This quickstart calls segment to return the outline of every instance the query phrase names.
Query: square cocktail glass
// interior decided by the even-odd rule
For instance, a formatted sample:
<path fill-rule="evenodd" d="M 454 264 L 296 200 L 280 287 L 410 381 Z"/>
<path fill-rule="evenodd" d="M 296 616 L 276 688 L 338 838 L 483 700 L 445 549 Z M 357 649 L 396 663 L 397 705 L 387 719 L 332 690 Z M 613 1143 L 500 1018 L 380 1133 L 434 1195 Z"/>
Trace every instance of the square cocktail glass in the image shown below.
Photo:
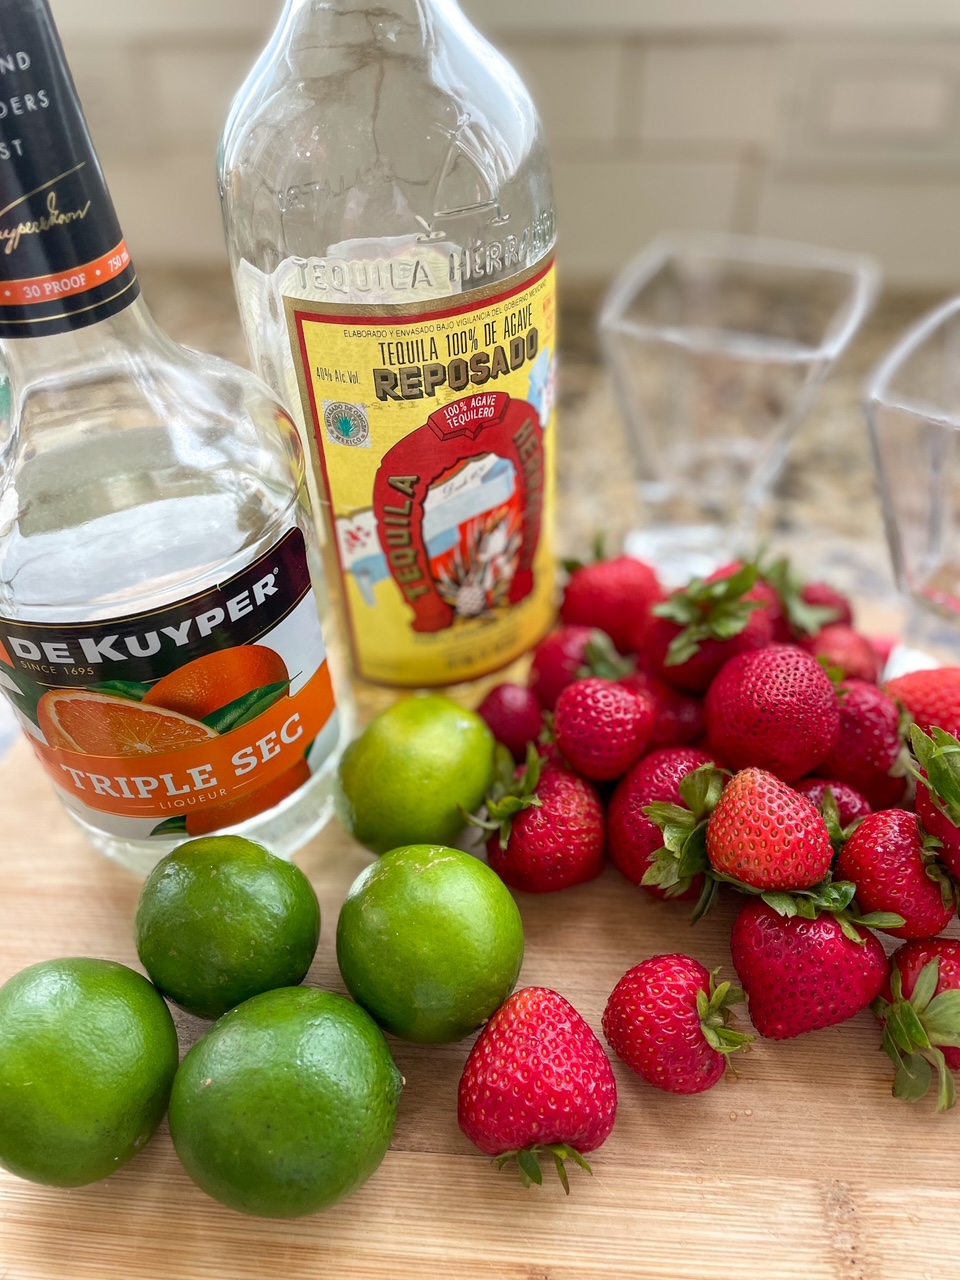
<path fill-rule="evenodd" d="M 707 573 L 726 560 L 756 550 L 760 516 L 785 459 L 790 437 L 809 409 L 824 377 L 859 327 L 878 291 L 880 274 L 869 258 L 789 243 L 741 237 L 674 232 L 655 239 L 612 285 L 600 317 L 601 340 L 635 460 L 638 491 L 637 522 L 625 541 L 628 552 L 656 564 L 669 584 Z"/>
<path fill-rule="evenodd" d="M 898 586 L 907 599 L 908 611 L 905 633 L 907 643 L 949 661 L 960 662 L 960 298 L 955 298 L 920 320 L 897 343 L 869 378 L 865 394 L 865 405 L 874 453 L 885 526 Z"/>

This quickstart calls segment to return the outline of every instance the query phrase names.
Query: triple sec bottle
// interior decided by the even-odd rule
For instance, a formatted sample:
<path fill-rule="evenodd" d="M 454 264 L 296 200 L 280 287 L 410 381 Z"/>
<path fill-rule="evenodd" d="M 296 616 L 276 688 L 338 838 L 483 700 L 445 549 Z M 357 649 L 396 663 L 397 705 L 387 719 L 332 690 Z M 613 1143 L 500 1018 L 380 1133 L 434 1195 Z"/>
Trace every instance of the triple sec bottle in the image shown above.
<path fill-rule="evenodd" d="M 260 839 L 277 853 L 290 854 L 330 816 L 332 770 L 352 727 L 348 689 L 328 651 L 325 603 L 297 430 L 265 384 L 239 368 L 179 347 L 158 330 L 140 298 L 139 284 L 84 122 L 47 0 L 0 0 L 0 331 L 12 402 L 0 439 L 0 683 L 70 813 L 99 849 L 143 871 L 186 837 L 229 828 Z"/>
<path fill-rule="evenodd" d="M 317 493 L 325 515 L 329 576 L 339 587 L 355 674 L 360 680 L 393 687 L 455 685 L 501 668 L 534 644 L 550 625 L 553 602 L 554 215 L 548 162 L 537 114 L 517 75 L 468 23 L 453 0 L 287 0 L 277 31 L 233 103 L 221 146 L 220 181 L 228 245 L 243 324 L 254 367 L 297 414 L 313 455 Z"/>

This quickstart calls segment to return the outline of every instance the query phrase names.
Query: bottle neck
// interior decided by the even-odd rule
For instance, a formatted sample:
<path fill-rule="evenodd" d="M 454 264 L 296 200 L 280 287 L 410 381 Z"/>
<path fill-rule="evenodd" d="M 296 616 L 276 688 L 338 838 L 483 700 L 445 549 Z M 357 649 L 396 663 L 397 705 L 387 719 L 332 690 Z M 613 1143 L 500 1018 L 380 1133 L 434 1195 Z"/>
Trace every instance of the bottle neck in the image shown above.
<path fill-rule="evenodd" d="M 396 54 L 423 48 L 431 39 L 436 25 L 450 15 L 458 12 L 457 0 L 378 0 L 374 6 L 367 0 L 287 0 L 278 31 L 281 39 L 302 38 L 309 44 L 322 35 L 329 39 L 331 47 L 384 44 Z"/>
<path fill-rule="evenodd" d="M 100 376 L 104 371 L 133 366 L 161 348 L 174 345 L 156 323 L 142 298 L 138 296 L 119 311 L 94 323 L 47 335 L 41 343 L 31 338 L 6 339 L 3 343 L 0 359 L 0 373 L 5 374 L 18 393 L 47 384 L 62 386 Z"/>
<path fill-rule="evenodd" d="M 0 96 L 8 109 L 0 121 L 0 339 L 46 338 L 78 331 L 119 314 L 138 298 L 139 286 L 87 127 L 47 0 L 0 0 Z"/>

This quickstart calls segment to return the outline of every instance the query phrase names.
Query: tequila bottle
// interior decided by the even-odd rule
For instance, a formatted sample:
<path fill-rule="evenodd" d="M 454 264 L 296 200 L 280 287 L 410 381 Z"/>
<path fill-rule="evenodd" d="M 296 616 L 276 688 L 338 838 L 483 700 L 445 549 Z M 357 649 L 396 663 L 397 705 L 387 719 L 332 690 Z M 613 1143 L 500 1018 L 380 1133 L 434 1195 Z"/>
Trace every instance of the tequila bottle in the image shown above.
<path fill-rule="evenodd" d="M 229 253 L 245 332 L 254 367 L 291 407 L 312 453 L 329 569 L 345 618 L 354 673 L 360 681 L 391 687 L 453 686 L 502 668 L 535 643 L 551 623 L 554 586 L 552 527 L 554 492 L 554 216 L 547 154 L 534 106 L 515 72 L 466 20 L 453 0 L 287 0 L 278 28 L 232 106 L 221 146 L 220 181 Z"/>
<path fill-rule="evenodd" d="M 349 689 L 325 643 L 331 634 L 298 432 L 268 386 L 239 367 L 183 349 L 161 333 L 149 314 L 93 148 L 46 0 L 0 0 L 0 78 L 7 110 L 0 118 L 0 337 L 10 385 L 10 409 L 0 443 L 0 683 L 71 815 L 100 850 L 144 872 L 165 852 L 192 835 L 233 828 L 288 856 L 325 822 L 331 810 L 331 776 L 351 723 Z"/>

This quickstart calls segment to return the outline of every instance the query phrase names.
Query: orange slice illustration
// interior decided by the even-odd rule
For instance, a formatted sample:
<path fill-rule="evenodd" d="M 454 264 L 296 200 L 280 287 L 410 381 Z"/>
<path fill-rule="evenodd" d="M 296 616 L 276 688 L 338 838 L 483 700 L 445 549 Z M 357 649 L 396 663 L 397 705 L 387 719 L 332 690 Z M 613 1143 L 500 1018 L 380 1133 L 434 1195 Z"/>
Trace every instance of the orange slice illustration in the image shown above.
<path fill-rule="evenodd" d="M 133 757 L 154 755 L 195 745 L 218 736 L 213 729 L 181 713 L 102 693 L 86 691 L 50 690 L 42 696 L 38 705 L 38 723 L 49 745 L 94 755 Z"/>
<path fill-rule="evenodd" d="M 143 698 L 146 705 L 159 706 L 200 720 L 255 689 L 287 680 L 289 676 L 284 660 L 271 647 L 255 644 L 249 644 L 209 653 L 191 661 L 160 679 Z"/>

